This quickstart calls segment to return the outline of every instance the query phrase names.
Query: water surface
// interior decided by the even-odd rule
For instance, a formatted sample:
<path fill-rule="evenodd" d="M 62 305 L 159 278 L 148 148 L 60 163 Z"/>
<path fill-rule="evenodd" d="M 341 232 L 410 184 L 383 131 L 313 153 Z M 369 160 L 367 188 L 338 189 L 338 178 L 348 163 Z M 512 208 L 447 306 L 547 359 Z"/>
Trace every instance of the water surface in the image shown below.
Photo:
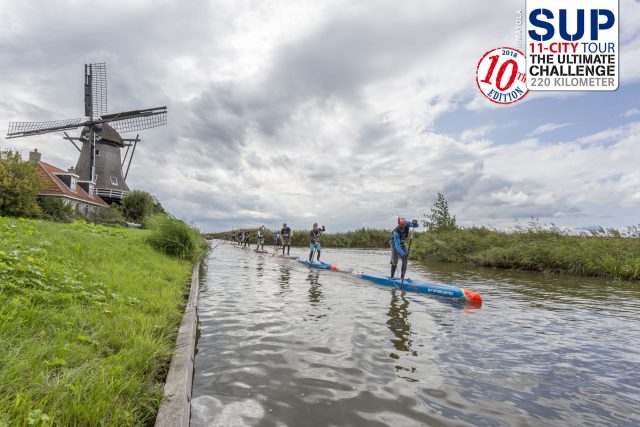
<path fill-rule="evenodd" d="M 200 337 L 197 347 L 192 403 L 192 426 L 425 426 L 479 425 L 496 426 L 557 425 L 631 426 L 640 424 L 640 286 L 631 283 L 479 268 L 448 264 L 410 265 L 408 276 L 457 285 L 481 292 L 485 302 L 481 309 L 454 302 L 370 284 L 349 274 L 310 269 L 293 260 L 276 258 L 221 244 L 210 254 L 199 303 Z M 323 250 L 324 261 L 336 263 L 342 269 L 387 274 L 389 253 L 382 251 L 338 250 Z M 305 251 L 292 249 L 292 254 L 306 256 Z"/>

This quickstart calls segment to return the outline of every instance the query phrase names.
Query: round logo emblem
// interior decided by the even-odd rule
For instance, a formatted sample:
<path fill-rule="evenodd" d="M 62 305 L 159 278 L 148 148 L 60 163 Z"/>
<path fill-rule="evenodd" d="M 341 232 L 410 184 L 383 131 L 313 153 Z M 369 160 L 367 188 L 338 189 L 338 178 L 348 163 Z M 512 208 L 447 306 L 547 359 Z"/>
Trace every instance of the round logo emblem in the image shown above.
<path fill-rule="evenodd" d="M 523 53 L 516 49 L 505 47 L 499 47 L 486 52 L 478 62 L 476 73 L 476 80 L 478 87 L 485 97 L 493 102 L 501 104 L 510 104 L 520 100 L 529 92 L 526 83 L 526 72 L 525 57 Z"/>

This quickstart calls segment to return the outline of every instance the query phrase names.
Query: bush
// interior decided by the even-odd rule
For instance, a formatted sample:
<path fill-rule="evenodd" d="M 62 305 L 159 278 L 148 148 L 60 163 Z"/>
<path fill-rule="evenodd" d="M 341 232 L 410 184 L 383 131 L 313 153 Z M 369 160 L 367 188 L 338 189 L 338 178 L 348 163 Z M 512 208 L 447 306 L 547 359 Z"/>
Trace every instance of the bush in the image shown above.
<path fill-rule="evenodd" d="M 90 213 L 87 219 L 91 222 L 108 226 L 125 226 L 126 222 L 122 213 L 119 208 L 115 205 L 110 205 L 112 206 L 97 209 L 95 213 Z"/>
<path fill-rule="evenodd" d="M 41 197 L 38 201 L 41 211 L 41 218 L 47 220 L 58 222 L 70 222 L 73 220 L 74 216 L 72 208 L 70 204 L 65 203 L 63 199 L 58 197 Z"/>
<path fill-rule="evenodd" d="M 126 194 L 121 201 L 122 212 L 126 220 L 132 222 L 142 224 L 145 218 L 154 212 L 155 200 L 149 193 L 139 190 L 135 190 Z"/>
<path fill-rule="evenodd" d="M 35 165 L 31 163 L 22 161 L 20 154 L 16 151 L 10 150 L 2 150 L 0 153 L 0 216 L 25 217 L 37 217 L 40 213 L 40 208 L 38 204 L 37 197 L 42 187 L 42 182 L 35 169 Z"/>
<path fill-rule="evenodd" d="M 154 223 L 152 233 L 149 237 L 150 244 L 156 249 L 170 256 L 195 262 L 203 256 L 206 250 L 207 245 L 199 230 L 186 224 L 182 221 L 161 215 L 154 216 Z"/>

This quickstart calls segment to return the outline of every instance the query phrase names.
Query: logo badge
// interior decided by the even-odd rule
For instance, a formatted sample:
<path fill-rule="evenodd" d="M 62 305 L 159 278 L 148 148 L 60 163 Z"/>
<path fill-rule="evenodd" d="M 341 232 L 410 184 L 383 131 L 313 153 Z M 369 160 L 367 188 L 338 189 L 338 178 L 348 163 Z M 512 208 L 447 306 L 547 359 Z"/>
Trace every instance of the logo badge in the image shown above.
<path fill-rule="evenodd" d="M 525 57 L 523 53 L 516 49 L 505 47 L 500 47 L 489 51 L 485 53 L 478 63 L 476 73 L 476 81 L 480 90 L 487 98 L 493 102 L 501 104 L 510 104 L 518 101 L 528 94 L 528 89 L 526 83 L 526 76 Z"/>
<path fill-rule="evenodd" d="M 617 89 L 619 76 L 619 57 L 618 0 L 526 0 L 526 46 L 527 84 L 529 89 L 533 91 L 559 90 L 564 91 L 612 91 Z"/>

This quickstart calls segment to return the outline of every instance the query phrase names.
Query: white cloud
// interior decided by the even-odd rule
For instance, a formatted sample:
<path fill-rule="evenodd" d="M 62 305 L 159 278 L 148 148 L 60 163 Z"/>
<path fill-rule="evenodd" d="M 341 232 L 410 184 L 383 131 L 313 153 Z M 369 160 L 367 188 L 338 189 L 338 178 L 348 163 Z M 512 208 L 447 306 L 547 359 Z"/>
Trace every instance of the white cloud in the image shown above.
<path fill-rule="evenodd" d="M 516 217 L 563 215 L 568 220 L 587 211 L 589 204 L 612 207 L 638 203 L 632 160 L 639 160 L 630 141 L 640 133 L 635 125 L 577 134 L 577 139 L 558 144 L 542 144 L 534 137 L 569 125 L 549 122 L 507 144 L 497 144 L 490 137 L 508 126 L 503 117 L 510 108 L 535 108 L 536 97 L 531 94 L 518 106 L 497 106 L 480 95 L 474 81 L 477 60 L 487 50 L 513 41 L 514 2 L 501 0 L 491 7 L 468 0 L 448 2 L 329 1 L 209 2 L 195 4 L 173 1 L 135 3 L 99 2 L 80 8 L 65 1 L 0 3 L 8 24 L 0 28 L 0 94 L 0 123 L 15 119 L 40 120 L 82 116 L 82 63 L 89 61 L 107 61 L 111 112 L 168 104 L 169 124 L 165 127 L 142 132 L 128 184 L 154 193 L 177 216 L 193 220 L 208 230 L 260 222 L 273 226 L 285 220 L 299 228 L 319 219 L 333 229 L 388 225 L 396 214 L 411 216 L 427 211 L 436 192 L 445 190 L 461 220 L 470 223 L 501 223 Z M 66 168 L 75 163 L 76 150 L 54 134 L 1 143 L 27 151 L 37 146 L 51 162 Z M 438 119 L 458 111 L 491 115 L 484 124 L 459 122 L 450 136 L 436 132 Z M 631 51 L 640 44 L 639 34 L 621 23 L 623 44 Z M 640 76 L 632 57 L 620 66 L 629 82 Z M 640 12 L 637 4 L 623 0 L 625 22 Z M 579 119 L 568 118 L 575 129 L 579 133 Z M 41 13 L 31 13 L 36 4 Z"/>
<path fill-rule="evenodd" d="M 527 135 L 530 137 L 536 136 L 541 134 L 546 133 L 552 132 L 558 129 L 563 128 L 570 125 L 570 123 L 556 124 L 558 123 L 546 123 L 537 127 L 531 132 Z"/>

